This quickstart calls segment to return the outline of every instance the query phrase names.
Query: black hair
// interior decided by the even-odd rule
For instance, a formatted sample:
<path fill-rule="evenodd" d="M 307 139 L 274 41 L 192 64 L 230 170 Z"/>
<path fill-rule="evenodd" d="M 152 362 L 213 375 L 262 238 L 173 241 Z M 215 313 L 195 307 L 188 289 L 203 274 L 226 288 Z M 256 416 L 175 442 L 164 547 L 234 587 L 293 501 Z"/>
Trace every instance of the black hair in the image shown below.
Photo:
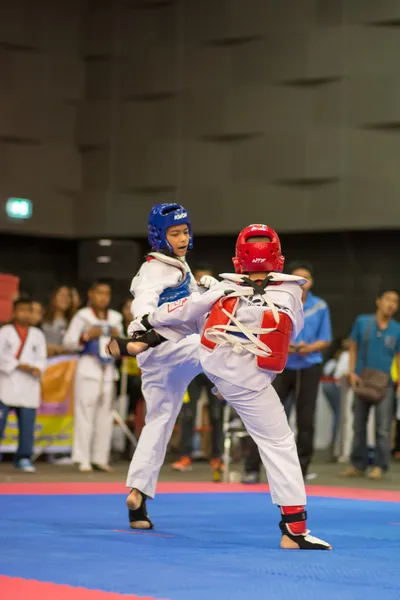
<path fill-rule="evenodd" d="M 393 287 L 384 287 L 386 288 L 381 288 L 377 296 L 377 299 L 379 299 L 383 297 L 386 293 L 395 293 L 400 299 L 400 291 Z"/>
<path fill-rule="evenodd" d="M 325 361 L 327 362 L 335 357 L 336 353 L 341 349 L 342 344 L 345 337 L 338 337 L 333 339 L 329 346 L 326 350 L 324 357 Z"/>
<path fill-rule="evenodd" d="M 191 266 L 193 267 L 191 267 L 192 272 L 201 271 L 206 271 L 213 272 L 214 270 L 211 266 L 210 264 L 204 263 L 199 263 Z"/>
<path fill-rule="evenodd" d="M 313 271 L 314 271 L 312 263 L 308 261 L 294 261 L 290 263 L 289 263 L 288 267 L 289 273 L 293 273 L 295 270 L 302 269 L 309 271 L 309 272 L 312 278 L 313 276 Z"/>
<path fill-rule="evenodd" d="M 72 318 L 72 303 L 71 288 L 65 284 L 61 284 L 54 288 L 50 295 L 49 301 L 46 307 L 40 302 L 44 308 L 44 313 L 43 322 L 48 323 L 53 323 L 54 319 L 55 311 L 54 301 L 56 296 L 60 290 L 64 288 L 68 290 L 70 297 L 70 308 L 65 311 L 64 317 L 68 324 Z M 36 299 L 32 301 L 37 301 Z"/>
<path fill-rule="evenodd" d="M 33 300 L 28 296 L 21 296 L 13 302 L 13 308 L 14 310 L 20 306 L 20 305 L 24 305 L 28 304 L 32 305 Z"/>
<path fill-rule="evenodd" d="M 107 286 L 111 288 L 111 281 L 106 279 L 99 279 L 101 278 L 94 280 L 90 286 L 89 291 L 93 290 L 99 286 Z"/>
<path fill-rule="evenodd" d="M 133 299 L 132 295 L 131 297 L 129 297 L 127 296 L 124 301 L 120 304 L 119 312 L 123 313 L 122 312 L 122 311 L 125 306 L 128 302 L 132 303 Z"/>

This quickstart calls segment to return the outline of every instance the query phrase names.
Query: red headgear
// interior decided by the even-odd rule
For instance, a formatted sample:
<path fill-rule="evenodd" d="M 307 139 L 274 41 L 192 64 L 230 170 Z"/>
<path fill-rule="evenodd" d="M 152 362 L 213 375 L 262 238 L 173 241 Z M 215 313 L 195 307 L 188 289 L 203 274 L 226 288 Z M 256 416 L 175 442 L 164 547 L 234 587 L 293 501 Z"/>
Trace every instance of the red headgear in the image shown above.
<path fill-rule="evenodd" d="M 236 246 L 236 255 L 233 259 L 236 274 L 256 272 L 282 272 L 285 260 L 281 253 L 281 246 L 279 238 L 276 232 L 271 228 L 265 225 L 259 224 L 255 224 L 247 227 L 241 231 L 237 239 Z M 253 237 L 262 237 L 269 238 L 269 240 L 248 243 L 248 239 Z"/>

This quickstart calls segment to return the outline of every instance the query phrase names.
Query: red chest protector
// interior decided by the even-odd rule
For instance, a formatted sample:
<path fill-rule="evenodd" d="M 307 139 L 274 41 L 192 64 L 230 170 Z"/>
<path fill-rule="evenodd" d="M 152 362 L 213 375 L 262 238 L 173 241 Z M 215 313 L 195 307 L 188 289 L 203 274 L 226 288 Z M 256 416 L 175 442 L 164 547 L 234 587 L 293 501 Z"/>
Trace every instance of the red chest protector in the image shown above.
<path fill-rule="evenodd" d="M 259 339 L 264 343 L 268 345 L 271 350 L 271 356 L 257 356 L 257 364 L 259 368 L 266 370 L 270 372 L 278 373 L 282 372 L 286 365 L 293 326 L 290 317 L 285 313 L 279 312 L 280 319 L 278 326 L 271 311 L 265 311 L 263 315 L 262 328 L 271 328 L 276 327 L 275 331 L 267 334 L 262 334 Z"/>
<path fill-rule="evenodd" d="M 229 313 L 233 315 L 237 307 L 239 298 L 227 298 L 216 301 L 207 319 L 203 329 L 203 333 L 201 339 L 201 345 L 213 351 L 217 344 L 215 342 L 208 340 L 205 336 L 205 332 L 208 329 L 217 325 L 229 325 L 231 321 L 230 317 L 222 311 L 222 307 Z"/>
<path fill-rule="evenodd" d="M 279 312 L 280 321 L 277 325 L 271 310 L 265 310 L 263 316 L 261 327 L 264 329 L 276 329 L 272 332 L 259 335 L 258 338 L 272 350 L 270 356 L 255 356 L 258 367 L 269 372 L 278 373 L 282 372 L 286 365 L 293 324 L 289 316 L 285 313 Z M 222 307 L 233 316 L 240 298 L 228 298 L 215 303 L 206 321 L 201 339 L 201 345 L 213 351 L 217 344 L 207 339 L 204 332 L 208 329 L 217 325 L 223 325 L 228 326 L 231 322 L 231 318 L 222 311 Z"/>

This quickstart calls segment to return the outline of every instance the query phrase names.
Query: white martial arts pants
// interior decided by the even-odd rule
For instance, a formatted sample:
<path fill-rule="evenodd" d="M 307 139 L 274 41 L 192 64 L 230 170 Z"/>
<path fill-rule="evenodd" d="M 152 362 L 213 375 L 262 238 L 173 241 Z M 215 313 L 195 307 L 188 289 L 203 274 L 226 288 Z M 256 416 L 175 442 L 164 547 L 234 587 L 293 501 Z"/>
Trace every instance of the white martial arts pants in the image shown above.
<path fill-rule="evenodd" d="M 200 340 L 198 335 L 192 335 L 182 339 L 179 343 L 167 342 L 138 356 L 138 360 L 142 376 L 142 390 L 146 405 L 146 420 L 130 465 L 126 482 L 127 488 L 136 488 L 153 499 L 159 474 L 165 458 L 166 449 L 183 402 L 185 392 L 189 384 L 202 370 L 199 359 L 199 346 Z"/>
<path fill-rule="evenodd" d="M 74 463 L 87 464 L 107 465 L 109 461 L 112 434 L 113 418 L 111 413 L 114 396 L 114 390 L 115 382 L 109 379 L 100 378 L 96 379 L 91 379 L 80 373 L 78 368 L 75 380 L 74 436 L 72 458 Z"/>
<path fill-rule="evenodd" d="M 306 493 L 293 432 L 289 427 L 283 406 L 277 394 L 271 385 L 260 391 L 254 391 L 242 388 L 217 377 L 209 373 L 205 373 L 215 385 L 224 398 L 237 412 L 241 418 L 247 431 L 258 446 L 263 464 L 266 470 L 273 503 L 282 506 L 301 506 L 306 504 Z"/>

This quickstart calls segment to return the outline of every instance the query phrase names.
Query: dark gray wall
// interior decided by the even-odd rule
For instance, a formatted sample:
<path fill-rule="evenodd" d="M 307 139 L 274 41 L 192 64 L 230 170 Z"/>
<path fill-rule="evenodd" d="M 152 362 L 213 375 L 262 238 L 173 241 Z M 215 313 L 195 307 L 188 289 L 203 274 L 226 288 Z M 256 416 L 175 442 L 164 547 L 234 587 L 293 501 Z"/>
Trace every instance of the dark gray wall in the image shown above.
<path fill-rule="evenodd" d="M 249 222 L 265 221 L 282 231 L 306 231 L 400 227 L 400 169 L 400 70 L 400 4 L 399 0 L 91 0 L 85 3 L 75 0 L 2 2 L 0 8 L 0 67 L 3 85 L 0 100 L 0 194 L 32 197 L 35 203 L 35 217 L 27 224 L 9 224 L 1 214 L 0 229 L 58 235 L 144 235 L 148 210 L 156 202 L 179 199 L 190 209 L 197 233 L 233 233 Z"/>
<path fill-rule="evenodd" d="M 18 236 L 4 233 L 0 238 L 0 272 L 17 275 L 20 279 L 20 292 L 31 295 L 40 302 L 47 303 L 51 292 L 59 285 L 77 286 L 78 260 L 78 250 L 76 241 L 67 239 L 53 239 L 28 236 Z"/>
<path fill-rule="evenodd" d="M 84 64 L 80 55 L 81 26 L 83 15 L 79 0 L 1 0 L 0 6 L 0 227 L 2 231 L 13 231 L 61 236 L 72 235 L 76 228 L 75 212 L 76 202 L 81 192 L 81 161 L 77 143 L 77 127 L 80 104 L 84 97 Z M 30 198 L 34 203 L 34 215 L 31 221 L 14 223 L 7 220 L 4 209 L 5 201 L 9 196 Z"/>

